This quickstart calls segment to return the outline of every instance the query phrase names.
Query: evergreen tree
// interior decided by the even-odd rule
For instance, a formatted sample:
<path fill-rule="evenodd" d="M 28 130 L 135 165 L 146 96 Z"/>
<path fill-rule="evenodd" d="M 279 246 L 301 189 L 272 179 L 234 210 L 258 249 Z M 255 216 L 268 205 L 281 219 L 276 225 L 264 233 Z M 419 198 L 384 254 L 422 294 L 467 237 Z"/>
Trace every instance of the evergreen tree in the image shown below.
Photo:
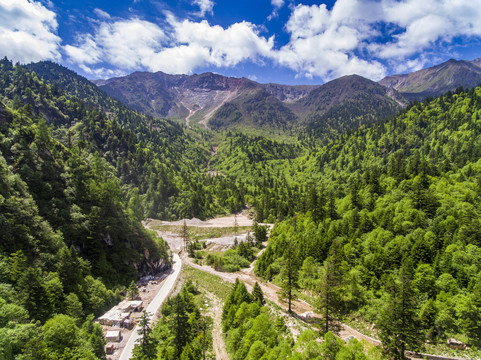
<path fill-rule="evenodd" d="M 127 290 L 127 298 L 130 300 L 136 299 L 139 294 L 139 291 L 137 286 L 133 280 L 132 281 Z"/>
<path fill-rule="evenodd" d="M 340 331 L 340 323 L 339 321 L 343 314 L 344 306 L 342 298 L 344 282 L 344 266 L 342 262 L 342 256 L 339 243 L 335 242 L 331 248 L 330 254 L 326 261 L 321 274 L 319 288 L 319 307 L 324 323 L 323 332 L 326 333 L 329 331 L 336 333 Z"/>
<path fill-rule="evenodd" d="M 287 298 L 288 302 L 288 312 L 292 314 L 292 300 L 296 297 L 294 292 L 298 287 L 298 266 L 297 266 L 294 248 L 294 241 L 290 238 L 287 243 L 283 258 L 283 264 L 280 275 L 282 280 L 281 289 L 281 294 L 283 298 Z"/>
<path fill-rule="evenodd" d="M 152 330 L 150 326 L 150 320 L 151 314 L 144 310 L 139 323 L 139 328 L 138 333 L 140 336 L 133 350 L 133 355 L 132 359 L 137 360 L 150 360 L 155 359 L 156 353 L 157 341 L 152 334 Z"/>
<path fill-rule="evenodd" d="M 257 281 L 256 281 L 253 288 L 252 293 L 253 301 L 259 302 L 262 305 L 266 304 L 265 303 L 265 301 L 263 293 L 261 288 Z"/>
<path fill-rule="evenodd" d="M 266 241 L 267 235 L 267 230 L 266 226 L 262 226 L 257 223 L 257 221 L 255 221 L 253 225 L 254 236 L 255 238 L 256 247 L 261 248 L 264 241 Z"/>
<path fill-rule="evenodd" d="M 190 238 L 187 225 L 186 222 L 185 218 L 183 221 L 182 232 L 182 237 L 184 245 L 184 251 L 190 251 Z"/>
<path fill-rule="evenodd" d="M 403 264 L 397 277 L 390 277 L 389 281 L 386 287 L 388 294 L 388 298 L 380 316 L 377 326 L 380 331 L 379 335 L 386 353 L 392 358 L 401 360 L 406 358 L 405 351 L 410 350 L 414 351 L 419 349 L 422 344 L 424 339 L 420 330 L 422 328 L 418 316 L 417 299 L 416 294 L 412 287 L 412 279 L 407 269 L 407 265 Z"/>
<path fill-rule="evenodd" d="M 187 344 L 189 337 L 190 330 L 189 329 L 189 318 L 187 312 L 186 305 L 182 293 L 177 295 L 174 299 L 173 310 L 173 317 L 171 325 L 171 330 L 174 336 L 173 343 L 175 351 L 176 358 L 180 357 L 183 351 L 184 346 Z"/>

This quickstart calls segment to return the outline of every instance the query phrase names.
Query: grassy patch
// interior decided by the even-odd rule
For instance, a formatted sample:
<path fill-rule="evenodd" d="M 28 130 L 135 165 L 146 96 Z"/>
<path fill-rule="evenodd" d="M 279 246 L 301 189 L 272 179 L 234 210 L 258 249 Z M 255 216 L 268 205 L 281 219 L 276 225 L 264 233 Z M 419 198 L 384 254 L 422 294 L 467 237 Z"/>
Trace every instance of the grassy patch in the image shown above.
<path fill-rule="evenodd" d="M 196 284 L 200 287 L 215 295 L 223 301 L 227 298 L 231 291 L 233 285 L 229 283 L 224 281 L 216 276 L 194 268 L 185 265 L 184 270 L 184 276 L 186 280 L 190 280 Z"/>

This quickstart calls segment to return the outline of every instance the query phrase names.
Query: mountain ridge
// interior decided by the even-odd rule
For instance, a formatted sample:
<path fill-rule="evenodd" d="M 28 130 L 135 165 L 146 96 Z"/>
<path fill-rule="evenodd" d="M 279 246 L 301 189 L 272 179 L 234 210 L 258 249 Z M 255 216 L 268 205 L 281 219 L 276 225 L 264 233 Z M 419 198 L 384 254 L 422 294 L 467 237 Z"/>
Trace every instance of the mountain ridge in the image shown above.
<path fill-rule="evenodd" d="M 389 76 L 379 81 L 380 84 L 398 91 L 409 100 L 416 100 L 421 101 L 425 98 L 431 96 L 438 96 L 449 91 L 453 91 L 459 87 L 471 88 L 478 86 L 481 82 L 481 57 L 471 61 L 467 60 L 459 60 L 451 59 L 438 65 L 420 70 L 407 74 L 401 74 Z"/>
<path fill-rule="evenodd" d="M 264 90 L 272 96 L 281 101 L 293 102 L 308 94 L 315 86 L 306 85 L 294 86 L 275 84 L 261 84 L 246 78 L 228 77 L 209 72 L 200 74 L 188 75 L 171 75 L 160 72 L 153 73 L 145 72 L 135 72 L 129 75 L 105 80 L 96 80 L 92 82 L 108 94 L 134 109 L 148 114 L 155 117 L 167 117 L 175 119 L 185 119 L 195 114 L 194 119 L 206 124 L 214 112 L 225 103 L 245 94 L 255 88 Z"/>
<path fill-rule="evenodd" d="M 246 78 L 234 78 L 212 73 L 190 75 L 170 75 L 163 73 L 136 72 L 126 76 L 93 82 L 108 94 L 134 109 L 154 117 L 165 117 L 186 122 L 187 126 L 194 123 L 215 128 L 261 128 L 271 132 L 280 130 L 285 131 L 302 128 L 316 116 L 325 115 L 332 108 L 347 106 L 346 102 L 357 97 L 361 108 L 369 108 L 371 118 L 381 119 L 392 115 L 407 103 L 397 92 L 357 75 L 336 79 L 323 85 L 303 85 L 261 84 Z M 320 89 L 330 89 L 323 92 L 324 98 L 320 100 L 312 97 Z M 363 89 L 368 89 L 363 99 L 359 98 L 358 94 Z M 322 101 L 332 104 L 327 108 L 318 101 Z M 392 107 L 393 110 L 386 111 L 385 107 Z M 344 121 L 351 122 L 349 115 Z M 337 96 L 340 90 L 344 96 Z M 368 104 L 377 103 L 374 108 Z M 317 103 L 316 107 L 311 105 Z"/>

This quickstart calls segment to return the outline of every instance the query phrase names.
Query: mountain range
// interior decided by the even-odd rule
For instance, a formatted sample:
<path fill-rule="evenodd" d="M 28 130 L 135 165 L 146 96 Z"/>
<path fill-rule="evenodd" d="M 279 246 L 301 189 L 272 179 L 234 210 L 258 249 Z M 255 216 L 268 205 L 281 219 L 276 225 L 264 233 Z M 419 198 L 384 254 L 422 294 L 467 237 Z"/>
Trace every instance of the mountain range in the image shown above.
<path fill-rule="evenodd" d="M 171 75 L 163 73 L 136 72 L 126 76 L 94 81 L 97 86 L 108 94 L 134 109 L 156 118 L 161 117 L 180 121 L 188 126 L 196 123 L 203 126 L 217 129 L 238 128 L 247 129 L 288 130 L 306 128 L 319 132 L 330 132 L 341 123 L 344 128 L 350 128 L 366 122 L 376 121 L 394 115 L 410 101 L 415 100 L 419 101 L 429 96 L 435 96 L 454 90 L 460 86 L 469 88 L 481 84 L 481 58 L 470 61 L 450 60 L 439 65 L 408 74 L 389 76 L 377 82 L 355 75 L 341 77 L 319 86 L 305 85 L 292 86 L 279 84 L 263 84 L 244 78 L 227 77 L 212 73 L 189 75 Z"/>

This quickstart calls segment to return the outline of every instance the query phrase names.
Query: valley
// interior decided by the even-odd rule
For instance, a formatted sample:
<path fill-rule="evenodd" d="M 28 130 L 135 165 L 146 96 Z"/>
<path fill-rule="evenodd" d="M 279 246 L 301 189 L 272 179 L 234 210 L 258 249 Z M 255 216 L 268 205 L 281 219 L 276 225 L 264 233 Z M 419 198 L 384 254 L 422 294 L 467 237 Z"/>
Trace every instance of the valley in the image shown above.
<path fill-rule="evenodd" d="M 478 62 L 448 62 L 415 74 L 375 82 L 356 75 L 342 77 L 318 86 L 282 86 L 208 73 L 197 75 L 172 75 L 144 72 L 94 83 L 51 61 L 21 65 L 5 59 L 0 62 L 0 178 L 0 350 L 6 359 L 106 359 L 104 331 L 94 320 L 135 291 L 132 285 L 139 277 L 176 271 L 182 279 L 148 310 L 160 315 L 155 324 L 140 318 L 136 320 L 144 340 L 130 340 L 131 358 L 199 359 L 206 356 L 236 359 L 402 359 L 405 350 L 474 359 L 480 356 L 481 226 L 481 88 L 469 88 Z M 428 99 L 409 98 L 409 94 L 428 94 Z M 180 253 L 184 267 L 181 273 L 176 253 Z M 368 341 L 367 334 L 383 342 Z M 448 73 L 454 80 L 445 82 Z"/>
<path fill-rule="evenodd" d="M 196 260 L 188 256 L 187 252 L 182 250 L 182 245 L 180 241 L 183 221 L 188 225 L 190 233 L 196 233 L 195 228 L 230 227 L 234 220 L 234 216 L 219 218 L 215 218 L 205 222 L 194 219 L 186 219 L 175 222 L 162 222 L 149 219 L 143 224 L 146 228 L 157 231 L 167 242 L 170 248 L 180 252 L 183 266 L 213 275 L 232 285 L 238 280 L 242 281 L 250 292 L 256 282 L 259 284 L 266 299 L 277 306 L 283 313 L 287 312 L 286 302 L 279 297 L 281 290 L 279 286 L 265 282 L 254 274 L 255 259 L 248 268 L 232 273 L 218 271 L 209 266 L 198 264 Z M 297 327 L 319 331 L 318 324 L 314 321 L 322 319 L 315 312 L 315 307 L 302 300 L 294 300 L 292 308 L 294 317 L 289 329 L 296 339 L 301 333 Z M 215 319 L 212 331 L 217 333 L 213 337 L 213 347 L 217 359 L 230 359 L 225 348 L 224 339 L 222 335 L 221 316 L 222 308 L 219 297 L 203 288 L 206 297 L 212 305 L 209 309 L 209 315 Z M 380 346 L 381 342 L 360 332 L 345 324 L 341 324 L 341 329 L 337 335 L 342 339 L 355 338 L 360 342 L 364 342 L 366 350 L 371 346 Z M 233 236 L 228 246 L 222 238 L 214 238 L 207 240 L 207 246 L 210 251 L 215 250 L 215 245 L 220 244 L 224 245 L 224 250 L 233 246 Z M 253 226 L 253 221 L 243 214 L 236 214 L 239 226 Z M 437 359 L 436 355 L 423 354 L 419 355 L 411 354 L 406 357 L 412 359 L 424 358 L 431 359 Z M 173 231 L 157 230 L 165 226 L 175 227 Z M 459 360 L 460 358 L 444 356 L 443 360 Z M 257 255 L 258 258 L 265 251 L 264 247 Z M 245 235 L 243 240 L 241 233 L 238 240 L 245 241 Z M 274 224 L 269 224 L 270 229 Z"/>

